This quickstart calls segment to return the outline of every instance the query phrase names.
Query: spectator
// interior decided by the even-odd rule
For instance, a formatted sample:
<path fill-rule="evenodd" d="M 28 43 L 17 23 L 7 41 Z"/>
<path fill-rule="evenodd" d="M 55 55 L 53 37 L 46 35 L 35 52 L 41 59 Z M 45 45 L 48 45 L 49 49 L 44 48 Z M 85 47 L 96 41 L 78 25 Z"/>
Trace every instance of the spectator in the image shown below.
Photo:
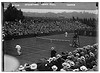
<path fill-rule="evenodd" d="M 67 59 L 66 54 L 65 52 L 62 52 L 62 57 L 64 60 Z"/>
<path fill-rule="evenodd" d="M 68 52 L 66 53 L 62 52 L 62 55 L 58 54 L 54 56 L 56 57 L 50 57 L 50 58 L 46 60 L 47 59 L 40 61 L 42 62 L 36 63 L 34 63 L 30 65 L 26 63 L 25 62 L 24 66 L 20 65 L 19 70 L 20 71 L 65 71 L 63 72 L 68 71 L 98 71 L 98 67 L 97 69 L 98 65 L 97 62 L 98 62 L 96 57 L 95 59 L 95 54 L 96 56 L 95 52 L 92 52 L 91 47 L 90 45 L 86 45 L 88 46 L 84 46 L 83 48 L 77 48 L 72 52 Z M 97 49 L 96 46 L 98 45 L 95 45 L 95 49 Z"/>
<path fill-rule="evenodd" d="M 51 48 L 51 57 L 56 57 L 56 51 L 54 49 L 56 48 L 52 47 Z"/>
<path fill-rule="evenodd" d="M 79 71 L 79 69 L 75 69 L 72 71 L 77 72 Z"/>
<path fill-rule="evenodd" d="M 26 64 L 25 67 L 24 67 L 26 71 L 31 71 L 30 65 L 28 64 Z"/>
<path fill-rule="evenodd" d="M 53 65 L 52 68 L 53 71 L 57 71 L 57 69 L 58 69 L 56 65 Z"/>
<path fill-rule="evenodd" d="M 37 65 L 38 64 L 34 63 L 30 65 L 31 71 L 37 71 Z"/>
<path fill-rule="evenodd" d="M 81 66 L 80 69 L 82 71 L 87 71 L 88 70 L 85 66 Z"/>
<path fill-rule="evenodd" d="M 18 70 L 21 71 L 25 71 L 24 68 L 24 66 L 20 65 Z"/>

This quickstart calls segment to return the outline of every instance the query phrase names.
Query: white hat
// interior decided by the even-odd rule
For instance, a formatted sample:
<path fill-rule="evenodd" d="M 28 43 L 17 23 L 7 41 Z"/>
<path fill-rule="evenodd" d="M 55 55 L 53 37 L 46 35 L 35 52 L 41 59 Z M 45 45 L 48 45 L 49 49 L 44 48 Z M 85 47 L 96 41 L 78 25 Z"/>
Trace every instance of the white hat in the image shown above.
<path fill-rule="evenodd" d="M 49 60 L 50 61 L 52 61 L 54 59 L 50 57 Z"/>
<path fill-rule="evenodd" d="M 61 72 L 65 72 L 67 70 L 61 69 L 60 70 Z"/>
<path fill-rule="evenodd" d="M 55 65 L 52 66 L 53 71 L 55 71 L 59 68 Z"/>
<path fill-rule="evenodd" d="M 94 56 L 94 55 L 91 51 L 90 54 L 89 52 L 90 56 Z"/>
<path fill-rule="evenodd" d="M 94 48 L 92 45 L 91 48 Z"/>
<path fill-rule="evenodd" d="M 59 54 L 55 55 L 57 56 L 57 58 L 63 57 Z"/>
<path fill-rule="evenodd" d="M 77 53 L 76 52 L 76 56 L 79 56 L 81 54 Z"/>
<path fill-rule="evenodd" d="M 84 48 L 75 48 L 78 50 L 82 50 Z"/>
<path fill-rule="evenodd" d="M 38 64 L 34 63 L 30 65 L 30 68 L 33 69 L 37 69 L 37 65 Z"/>
<path fill-rule="evenodd" d="M 79 71 L 79 69 L 75 69 L 72 71 Z"/>
<path fill-rule="evenodd" d="M 24 68 L 24 66 L 20 65 L 18 69 L 21 70 L 25 69 Z"/>
<path fill-rule="evenodd" d="M 80 59 L 82 58 L 77 58 L 78 61 L 82 60 Z"/>
<path fill-rule="evenodd" d="M 26 63 L 24 65 L 25 68 L 29 67 L 29 65 L 30 64 Z"/>
<path fill-rule="evenodd" d="M 52 51 L 55 47 L 51 47 Z"/>
<path fill-rule="evenodd" d="M 67 68 L 70 68 L 71 67 L 69 63 L 65 63 L 65 62 L 61 65 Z"/>
<path fill-rule="evenodd" d="M 71 66 L 74 66 L 75 64 L 72 60 L 70 63 Z"/>
<path fill-rule="evenodd" d="M 86 49 L 90 49 L 90 47 L 92 46 L 88 45 L 87 44 Z"/>
<path fill-rule="evenodd" d="M 71 60 L 67 60 L 69 61 L 65 61 L 70 64 L 71 62 Z"/>
<path fill-rule="evenodd" d="M 72 52 L 69 52 L 68 55 L 72 55 Z"/>
<path fill-rule="evenodd" d="M 85 60 L 85 57 L 84 56 L 80 56 L 82 57 L 80 58 Z"/>
<path fill-rule="evenodd" d="M 66 66 L 68 64 L 65 62 L 61 64 L 63 65 L 61 66 Z"/>
<path fill-rule="evenodd" d="M 72 57 L 71 56 L 67 56 L 68 59 Z"/>
<path fill-rule="evenodd" d="M 89 70 L 84 66 L 82 66 L 81 65 L 80 70 L 85 71 Z"/>
<path fill-rule="evenodd" d="M 50 62 L 54 59 L 50 57 L 47 61 L 50 63 Z"/>
<path fill-rule="evenodd" d="M 21 46 L 20 45 L 16 45 L 15 49 L 16 48 L 21 48 Z"/>
<path fill-rule="evenodd" d="M 57 58 L 55 57 L 53 57 L 54 62 Z"/>
<path fill-rule="evenodd" d="M 73 61 L 69 60 L 68 60 L 65 62 L 71 65 L 69 66 L 74 66 L 75 64 Z"/>

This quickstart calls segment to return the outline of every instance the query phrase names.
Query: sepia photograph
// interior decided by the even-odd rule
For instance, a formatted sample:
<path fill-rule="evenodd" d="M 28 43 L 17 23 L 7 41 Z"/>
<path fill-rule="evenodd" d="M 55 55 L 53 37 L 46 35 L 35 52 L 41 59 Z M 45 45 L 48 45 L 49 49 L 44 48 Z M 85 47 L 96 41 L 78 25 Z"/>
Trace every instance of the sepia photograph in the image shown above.
<path fill-rule="evenodd" d="M 2 48 L 2 72 L 39 72 L 44 71 L 57 72 L 91 72 L 97 72 L 98 70 L 98 45 L 99 47 L 98 38 L 98 32 L 99 6 L 99 2 L 1 2 L 1 15 L 2 13 L 1 20 L 2 24 L 1 22 Z"/>

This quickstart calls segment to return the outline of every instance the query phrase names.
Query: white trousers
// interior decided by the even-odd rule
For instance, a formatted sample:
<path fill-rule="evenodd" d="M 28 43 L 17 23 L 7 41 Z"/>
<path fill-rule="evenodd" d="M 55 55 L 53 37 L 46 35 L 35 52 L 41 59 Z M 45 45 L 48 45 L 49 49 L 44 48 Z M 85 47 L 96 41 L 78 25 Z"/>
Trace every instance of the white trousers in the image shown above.
<path fill-rule="evenodd" d="M 21 55 L 22 51 L 21 53 L 21 50 L 17 50 L 18 55 Z"/>

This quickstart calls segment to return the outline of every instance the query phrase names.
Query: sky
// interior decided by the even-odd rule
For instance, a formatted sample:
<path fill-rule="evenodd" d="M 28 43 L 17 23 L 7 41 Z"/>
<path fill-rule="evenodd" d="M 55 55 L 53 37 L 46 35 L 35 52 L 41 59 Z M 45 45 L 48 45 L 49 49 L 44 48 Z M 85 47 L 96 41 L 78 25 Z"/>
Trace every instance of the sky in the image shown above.
<path fill-rule="evenodd" d="M 56 13 L 67 12 L 65 13 L 70 12 L 87 12 L 97 14 L 96 6 L 96 2 L 13 2 L 15 3 L 11 3 L 17 8 L 20 9 L 24 12 L 34 12 L 43 13 L 52 12 Z M 9 3 L 4 3 L 4 8 L 7 8 Z"/>

